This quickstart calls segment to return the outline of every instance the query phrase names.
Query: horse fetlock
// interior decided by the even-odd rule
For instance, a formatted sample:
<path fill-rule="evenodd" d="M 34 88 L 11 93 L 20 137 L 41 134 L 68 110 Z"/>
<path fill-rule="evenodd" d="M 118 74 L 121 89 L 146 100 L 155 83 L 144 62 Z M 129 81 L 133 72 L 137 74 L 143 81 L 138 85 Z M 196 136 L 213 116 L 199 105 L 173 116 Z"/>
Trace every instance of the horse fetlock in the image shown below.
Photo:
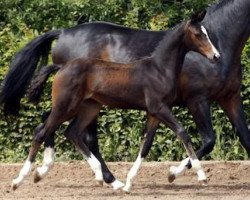
<path fill-rule="evenodd" d="M 201 169 L 197 171 L 198 179 L 198 181 L 202 181 L 207 180 L 205 173 L 203 170 L 204 169 Z"/>
<path fill-rule="evenodd" d="M 193 168 L 196 172 L 198 176 L 198 181 L 202 181 L 207 179 L 204 171 L 203 170 L 199 160 L 197 159 L 192 160 L 191 158 L 191 163 Z"/>
<path fill-rule="evenodd" d="M 98 181 L 104 182 L 103 181 L 103 176 L 101 171 L 97 170 L 94 171 L 95 175 L 95 180 Z"/>

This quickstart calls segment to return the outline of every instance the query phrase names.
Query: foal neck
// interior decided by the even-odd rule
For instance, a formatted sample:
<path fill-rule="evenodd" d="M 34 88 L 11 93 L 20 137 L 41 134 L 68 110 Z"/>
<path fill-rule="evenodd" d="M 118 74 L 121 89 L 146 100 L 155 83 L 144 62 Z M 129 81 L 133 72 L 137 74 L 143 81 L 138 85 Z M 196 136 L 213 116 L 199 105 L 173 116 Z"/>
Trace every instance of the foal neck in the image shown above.
<path fill-rule="evenodd" d="M 168 32 L 155 50 L 152 55 L 152 58 L 157 65 L 158 68 L 161 68 L 161 70 L 165 70 L 170 71 L 169 69 L 173 69 L 172 71 L 174 72 L 179 71 L 182 64 L 184 60 L 185 54 L 187 53 L 187 49 L 183 41 L 184 41 L 184 35 L 185 35 L 184 31 L 185 23 L 180 23 L 182 24 L 178 25 Z"/>

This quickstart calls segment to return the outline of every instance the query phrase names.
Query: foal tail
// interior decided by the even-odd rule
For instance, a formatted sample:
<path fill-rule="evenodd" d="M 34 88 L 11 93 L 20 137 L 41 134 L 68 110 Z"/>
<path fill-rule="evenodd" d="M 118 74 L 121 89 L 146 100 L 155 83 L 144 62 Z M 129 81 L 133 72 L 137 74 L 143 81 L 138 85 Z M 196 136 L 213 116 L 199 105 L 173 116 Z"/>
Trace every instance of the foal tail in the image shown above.
<path fill-rule="evenodd" d="M 61 66 L 53 64 L 42 68 L 41 69 L 32 81 L 29 88 L 28 93 L 27 95 L 30 102 L 34 103 L 38 103 L 40 99 L 43 92 L 44 86 L 50 74 L 59 70 Z"/>
<path fill-rule="evenodd" d="M 3 84 L 0 99 L 4 106 L 4 114 L 10 114 L 17 115 L 19 111 L 21 98 L 23 97 L 29 84 L 36 69 L 38 69 L 42 66 L 47 65 L 48 59 L 48 55 L 50 51 L 53 40 L 58 39 L 59 35 L 61 34 L 61 30 L 56 30 L 54 31 L 50 31 L 36 38 L 30 42 L 22 49 L 16 54 L 12 61 L 10 65 L 10 69 L 3 81 Z"/>

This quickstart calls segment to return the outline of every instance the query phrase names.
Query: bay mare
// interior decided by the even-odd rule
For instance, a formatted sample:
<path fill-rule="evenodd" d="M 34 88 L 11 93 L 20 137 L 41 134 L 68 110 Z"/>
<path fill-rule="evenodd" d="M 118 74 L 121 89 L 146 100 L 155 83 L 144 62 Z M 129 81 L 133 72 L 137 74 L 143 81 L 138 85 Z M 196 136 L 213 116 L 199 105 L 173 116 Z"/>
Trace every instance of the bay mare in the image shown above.
<path fill-rule="evenodd" d="M 106 105 L 114 108 L 131 109 L 139 109 L 147 111 L 147 127 L 144 134 L 144 141 L 137 159 L 127 176 L 127 181 L 123 190 L 129 192 L 132 186 L 132 181 L 136 175 L 143 160 L 147 155 L 151 146 L 160 120 L 178 135 L 186 150 L 192 165 L 198 176 L 199 181 L 206 182 L 206 176 L 194 151 L 190 139 L 182 127 L 171 113 L 170 108 L 176 96 L 176 91 L 178 79 L 185 56 L 188 51 L 194 51 L 206 56 L 209 60 L 214 61 L 218 60 L 220 55 L 209 39 L 206 29 L 200 23 L 206 14 L 204 12 L 193 15 L 187 22 L 182 23 L 174 28 L 165 36 L 151 56 L 132 63 L 126 64 L 116 63 L 97 59 L 79 58 L 68 62 L 57 73 L 54 80 L 52 90 L 52 110 L 45 122 L 37 126 L 27 160 L 21 170 L 18 177 L 13 180 L 11 188 L 15 189 L 20 185 L 31 170 L 32 164 L 41 145 L 50 134 L 54 135 L 55 130 L 64 122 L 73 119 L 66 133 L 66 137 L 71 140 L 76 147 L 84 156 L 95 174 L 97 178 L 103 179 L 101 169 L 101 164 L 89 149 L 78 133 L 86 129 L 87 125 L 96 118 L 103 105 Z M 117 180 L 112 187 L 119 188 L 124 185 Z M 38 172 L 44 173 L 43 169 L 39 168 Z"/>
<path fill-rule="evenodd" d="M 215 64 L 212 64 L 198 54 L 193 52 L 188 53 L 185 59 L 179 80 L 177 97 L 173 105 L 183 106 L 187 106 L 192 115 L 200 134 L 202 138 L 203 144 L 196 154 L 200 158 L 212 151 L 215 143 L 215 136 L 212 126 L 210 107 L 211 102 L 215 102 L 219 104 L 225 112 L 236 129 L 241 143 L 250 155 L 250 137 L 245 118 L 240 92 L 242 73 L 240 62 L 241 53 L 245 43 L 249 37 L 250 29 L 250 0 L 222 0 L 219 3 L 208 8 L 206 16 L 202 23 L 208 30 L 211 40 L 222 54 L 220 61 Z M 114 62 L 120 62 L 127 63 L 148 56 L 152 53 L 167 31 L 155 31 L 137 30 L 111 24 L 107 23 L 92 23 L 80 25 L 69 29 L 52 31 L 40 36 L 32 41 L 22 50 L 15 57 L 11 65 L 11 69 L 6 78 L 1 97 L 6 112 L 10 112 L 14 113 L 18 111 L 20 99 L 25 93 L 27 86 L 31 79 L 40 59 L 42 64 L 46 63 L 47 58 L 52 41 L 58 39 L 55 47 L 52 53 L 53 65 L 42 68 L 38 77 L 33 84 L 36 92 L 31 95 L 34 101 L 38 101 L 41 93 L 38 89 L 42 89 L 42 84 L 47 78 L 49 74 L 57 70 L 68 61 L 78 57 L 91 58 L 99 58 Z M 93 123 L 88 126 L 86 133 L 82 135 L 89 148 L 101 163 L 104 181 L 110 184 L 116 180 L 105 164 L 99 152 L 97 139 L 96 127 L 96 123 Z M 53 160 L 54 148 L 53 136 L 45 141 L 46 148 L 45 155 L 50 156 Z M 185 159 L 177 169 L 172 168 L 171 180 L 186 169 L 186 163 L 189 159 Z M 46 167 L 46 162 L 42 165 Z"/>

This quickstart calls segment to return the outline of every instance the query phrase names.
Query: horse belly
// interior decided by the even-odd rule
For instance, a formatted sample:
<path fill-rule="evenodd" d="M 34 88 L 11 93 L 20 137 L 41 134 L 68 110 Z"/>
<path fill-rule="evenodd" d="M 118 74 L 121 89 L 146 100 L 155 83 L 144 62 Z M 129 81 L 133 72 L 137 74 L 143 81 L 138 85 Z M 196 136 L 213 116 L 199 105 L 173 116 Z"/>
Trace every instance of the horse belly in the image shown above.
<path fill-rule="evenodd" d="M 95 92 L 92 97 L 93 99 L 102 104 L 113 108 L 128 109 L 145 109 L 145 103 L 144 96 L 142 92 L 143 91 L 138 91 L 124 87 L 112 87 L 112 86 L 103 91 Z"/>

